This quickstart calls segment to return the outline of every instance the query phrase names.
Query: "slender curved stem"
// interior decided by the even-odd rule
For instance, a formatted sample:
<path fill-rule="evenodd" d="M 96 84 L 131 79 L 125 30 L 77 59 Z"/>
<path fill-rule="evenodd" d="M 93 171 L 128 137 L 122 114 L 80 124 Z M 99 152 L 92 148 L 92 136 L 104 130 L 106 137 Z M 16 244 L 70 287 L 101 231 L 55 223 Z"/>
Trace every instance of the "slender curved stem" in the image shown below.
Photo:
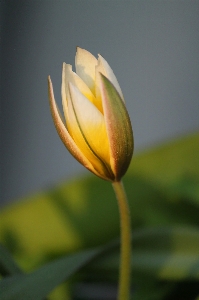
<path fill-rule="evenodd" d="M 121 238 L 121 251 L 120 264 L 119 287 L 117 300 L 129 300 L 130 298 L 130 293 L 131 259 L 131 228 L 130 215 L 127 198 L 126 195 L 122 182 L 113 182 L 112 184 L 117 198 L 119 207 L 120 215 Z"/>

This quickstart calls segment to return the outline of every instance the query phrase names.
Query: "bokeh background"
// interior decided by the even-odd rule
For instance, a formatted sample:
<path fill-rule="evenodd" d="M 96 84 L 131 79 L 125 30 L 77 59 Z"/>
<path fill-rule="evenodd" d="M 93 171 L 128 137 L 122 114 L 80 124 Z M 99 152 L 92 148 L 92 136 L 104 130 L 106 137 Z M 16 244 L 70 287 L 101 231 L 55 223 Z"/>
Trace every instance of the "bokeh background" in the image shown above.
<path fill-rule="evenodd" d="M 40 1 L 34 0 L 0 1 L 1 19 L 0 33 L 1 37 L 1 176 L 1 206 L 34 192 L 53 185 L 60 181 L 86 173 L 83 167 L 72 158 L 61 142 L 53 125 L 49 110 L 47 92 L 47 75 L 51 75 L 57 101 L 61 108 L 60 90 L 62 61 L 74 65 L 75 47 L 79 46 L 88 50 L 96 56 L 99 52 L 108 61 L 117 77 L 124 94 L 134 130 L 135 144 L 135 152 L 191 132 L 198 129 L 199 119 L 199 1 L 188 0 L 160 1 L 152 0 L 122 1 L 112 0 L 108 1 L 78 0 L 65 1 L 46 0 Z"/>

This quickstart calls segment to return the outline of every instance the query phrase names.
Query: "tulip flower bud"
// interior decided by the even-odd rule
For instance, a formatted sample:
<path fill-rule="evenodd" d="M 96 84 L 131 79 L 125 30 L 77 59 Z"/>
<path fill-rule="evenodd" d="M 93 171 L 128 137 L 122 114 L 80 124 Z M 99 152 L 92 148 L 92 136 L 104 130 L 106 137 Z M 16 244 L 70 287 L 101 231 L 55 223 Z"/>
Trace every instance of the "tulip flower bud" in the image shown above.
<path fill-rule="evenodd" d="M 55 126 L 62 141 L 71 154 L 83 165 L 94 174 L 106 180 L 113 181 L 119 181 L 128 169 L 133 153 L 133 134 L 130 119 L 124 101 L 123 95 L 117 80 L 112 70 L 103 57 L 99 55 L 98 61 L 90 52 L 78 47 L 75 60 L 76 68 L 76 73 L 72 71 L 72 66 L 68 64 L 63 63 L 62 82 L 62 100 L 65 122 L 60 114 L 55 101 L 52 84 L 50 77 L 48 78 L 50 107 Z"/>

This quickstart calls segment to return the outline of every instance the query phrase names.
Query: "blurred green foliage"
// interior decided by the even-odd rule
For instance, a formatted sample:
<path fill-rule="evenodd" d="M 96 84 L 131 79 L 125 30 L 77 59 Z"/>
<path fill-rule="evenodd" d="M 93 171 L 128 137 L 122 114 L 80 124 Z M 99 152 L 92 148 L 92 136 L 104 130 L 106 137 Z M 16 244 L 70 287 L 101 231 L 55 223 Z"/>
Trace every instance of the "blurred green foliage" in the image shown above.
<path fill-rule="evenodd" d="M 0 242 L 11 252 L 12 258 L 3 247 L 0 252 L 0 269 L 2 276 L 7 276 L 0 281 L 0 291 L 4 300 L 42 299 L 58 286 L 50 295 L 48 299 L 85 299 L 74 295 L 75 285 L 82 281 L 86 284 L 101 283 L 117 284 L 119 253 L 119 215 L 116 199 L 110 183 L 104 181 L 94 176 L 90 175 L 57 186 L 44 192 L 32 196 L 3 209 L 0 214 Z M 186 137 L 144 152 L 134 157 L 130 167 L 123 181 L 128 196 L 132 219 L 133 243 L 132 262 L 133 300 L 180 299 L 186 300 L 196 299 L 199 294 L 198 278 L 199 274 L 199 133 L 195 133 Z M 73 275 L 66 285 L 61 283 L 67 279 Z M 24 272 L 31 271 L 29 275 Z M 14 262 L 13 257 L 20 267 Z"/>

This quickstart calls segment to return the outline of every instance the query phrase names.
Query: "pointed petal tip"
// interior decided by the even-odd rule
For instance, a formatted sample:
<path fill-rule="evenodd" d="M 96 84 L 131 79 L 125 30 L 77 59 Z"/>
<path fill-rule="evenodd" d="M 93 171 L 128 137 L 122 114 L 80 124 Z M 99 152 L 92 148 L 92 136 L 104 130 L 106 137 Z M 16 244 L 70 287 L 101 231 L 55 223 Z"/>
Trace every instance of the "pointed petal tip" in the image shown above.
<path fill-rule="evenodd" d="M 83 50 L 89 52 L 89 51 L 79 46 L 76 46 L 76 51 L 79 51 Z"/>
<path fill-rule="evenodd" d="M 48 87 L 49 97 L 50 103 L 52 100 L 52 98 L 54 98 L 53 88 L 51 79 L 50 74 L 47 79 L 48 81 Z"/>
<path fill-rule="evenodd" d="M 78 46 L 76 48 L 76 55 L 77 55 L 81 52 L 85 52 L 83 51 L 89 52 L 87 50 Z"/>
<path fill-rule="evenodd" d="M 49 99 L 51 103 L 53 99 L 54 101 L 54 96 L 53 87 L 50 75 L 49 75 L 47 79 L 48 81 L 48 85 Z"/>

